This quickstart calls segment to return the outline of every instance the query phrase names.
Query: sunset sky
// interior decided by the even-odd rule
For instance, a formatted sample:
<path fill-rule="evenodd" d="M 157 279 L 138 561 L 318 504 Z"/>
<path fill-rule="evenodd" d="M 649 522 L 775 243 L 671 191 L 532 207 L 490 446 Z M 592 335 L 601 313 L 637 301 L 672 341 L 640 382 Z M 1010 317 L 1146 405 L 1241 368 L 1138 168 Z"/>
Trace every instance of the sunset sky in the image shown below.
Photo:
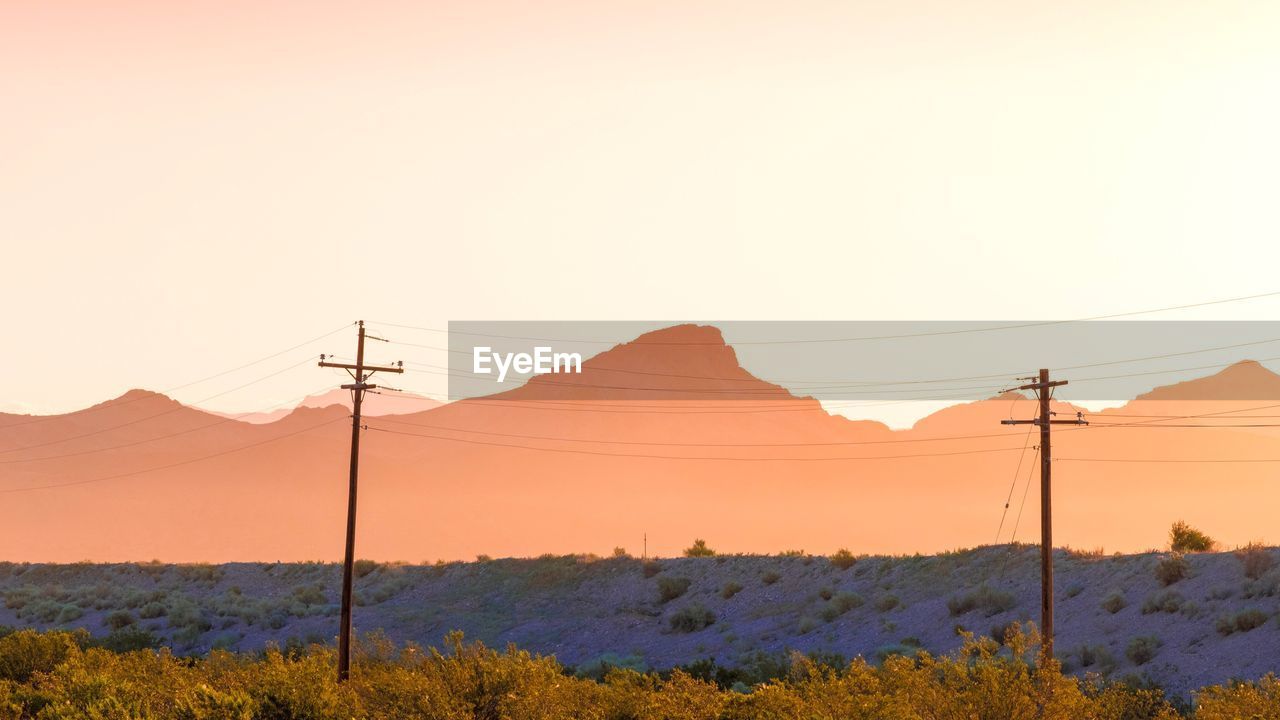
<path fill-rule="evenodd" d="M 136 387 L 164 390 L 253 360 L 361 318 L 440 328 L 458 319 L 1038 319 L 1083 317 L 1280 290 L 1277 278 L 1280 174 L 1280 4 L 1247 2 L 535 2 L 41 2 L 0 1 L 0 227 L 6 270 L 0 292 L 7 319 L 0 411 L 53 412 L 79 408 Z M 316 369 L 291 372 L 207 403 L 221 409 L 252 411 L 317 389 L 333 378 Z M 351 353 L 349 333 L 175 395 L 189 403 L 289 365 L 311 352 Z M 1177 318 L 1275 318 L 1280 297 L 1177 313 Z M 438 351 L 394 349 L 395 357 L 441 363 Z M 429 345 L 442 337 L 406 330 L 399 339 Z M 439 391 L 434 379 L 420 378 L 406 386 Z"/>

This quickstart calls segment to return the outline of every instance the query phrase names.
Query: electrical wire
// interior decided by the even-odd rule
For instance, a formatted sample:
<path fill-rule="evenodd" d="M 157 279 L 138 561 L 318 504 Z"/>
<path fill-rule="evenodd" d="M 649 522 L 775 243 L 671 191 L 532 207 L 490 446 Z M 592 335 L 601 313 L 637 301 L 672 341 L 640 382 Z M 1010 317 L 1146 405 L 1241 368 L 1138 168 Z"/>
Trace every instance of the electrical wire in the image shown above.
<path fill-rule="evenodd" d="M 280 356 L 317 342 L 348 328 L 351 324 L 344 325 L 308 340 L 241 365 L 207 376 L 203 378 L 159 391 L 158 394 L 165 395 L 224 376 Z M 64 419 L 71 413 L 63 414 L 42 416 L 21 422 L 0 424 L 0 430 Z M 151 398 L 151 395 L 128 400 L 124 400 L 108 405 L 100 405 L 76 411 L 77 416 L 102 410 L 108 407 L 118 407 Z"/>
<path fill-rule="evenodd" d="M 399 435 L 467 444 L 513 448 L 533 451 L 578 454 L 598 456 L 672 460 L 767 462 L 777 461 L 798 462 L 880 460 L 937 457 L 1004 452 L 1020 450 L 1016 447 L 983 449 L 934 453 L 876 456 L 806 457 L 763 457 L 757 458 L 725 456 L 690 456 L 609 452 L 564 448 L 547 448 L 496 442 L 414 433 L 367 425 L 369 430 Z"/>

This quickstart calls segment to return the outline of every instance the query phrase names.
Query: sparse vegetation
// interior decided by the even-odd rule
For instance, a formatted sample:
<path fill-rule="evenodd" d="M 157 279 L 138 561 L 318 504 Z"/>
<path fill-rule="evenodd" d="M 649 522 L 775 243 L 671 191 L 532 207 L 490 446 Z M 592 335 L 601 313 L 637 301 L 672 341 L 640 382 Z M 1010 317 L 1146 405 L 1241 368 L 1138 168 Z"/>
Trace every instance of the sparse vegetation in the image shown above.
<path fill-rule="evenodd" d="M 952 616 L 958 616 L 969 612 L 975 609 L 981 609 L 987 618 L 1013 608 L 1016 604 L 1016 600 L 1012 593 L 994 589 L 984 584 L 978 588 L 961 596 L 954 597 L 948 600 L 947 605 L 949 611 Z"/>
<path fill-rule="evenodd" d="M 1125 656 L 1135 665 L 1141 666 L 1151 661 L 1159 651 L 1162 643 L 1156 636 L 1140 636 L 1132 639 L 1126 647 Z"/>
<path fill-rule="evenodd" d="M 1178 554 L 1200 552 L 1207 552 L 1213 550 L 1216 545 L 1215 541 L 1204 533 L 1190 526 L 1181 519 L 1172 524 L 1169 535 L 1171 551 Z"/>
<path fill-rule="evenodd" d="M 874 605 L 875 609 L 881 612 L 888 612 L 900 606 L 902 601 L 894 594 L 884 594 L 876 599 Z"/>
<path fill-rule="evenodd" d="M 832 565 L 841 570 L 846 570 L 853 566 L 857 562 L 857 558 L 847 549 L 841 548 L 829 558 Z"/>
<path fill-rule="evenodd" d="M 1228 616 L 1222 616 L 1215 622 L 1215 628 L 1219 634 L 1226 636 L 1231 634 L 1248 632 L 1265 624 L 1270 616 L 1262 611 L 1255 609 L 1247 609 Z"/>
<path fill-rule="evenodd" d="M 1173 590 L 1164 590 L 1154 594 L 1145 600 L 1141 608 L 1142 614 L 1169 613 L 1177 613 L 1182 607 L 1185 600 L 1181 594 Z"/>
<path fill-rule="evenodd" d="M 727 600 L 730 599 L 743 589 L 742 585 L 733 581 L 728 581 L 722 588 L 720 594 L 722 598 Z"/>
<path fill-rule="evenodd" d="M 660 602 L 666 603 L 683 595 L 687 592 L 691 584 L 691 579 L 683 577 L 663 577 L 658 579 L 658 584 L 659 598 Z"/>
<path fill-rule="evenodd" d="M 865 602 L 862 596 L 855 593 L 842 591 L 833 595 L 820 611 L 820 617 L 827 622 L 831 622 L 853 609 L 861 607 Z"/>
<path fill-rule="evenodd" d="M 1116 614 L 1126 607 L 1128 603 L 1125 597 L 1120 591 L 1116 590 L 1109 593 L 1101 602 L 1101 607 L 1111 614 Z"/>
<path fill-rule="evenodd" d="M 777 582 L 781 578 L 780 574 L 774 571 L 767 571 L 760 577 L 764 585 L 771 585 Z"/>
<path fill-rule="evenodd" d="M 650 578 L 656 575 L 662 571 L 662 565 L 655 560 L 648 560 L 643 563 L 643 576 L 646 578 Z"/>
<path fill-rule="evenodd" d="M 1235 551 L 1235 556 L 1241 563 L 1245 576 L 1253 581 L 1261 578 L 1275 566 L 1275 561 L 1269 549 L 1257 542 L 1253 542 Z"/>
<path fill-rule="evenodd" d="M 694 603 L 684 607 L 672 615 L 669 621 L 671 629 L 677 632 L 688 633 L 699 631 L 714 623 L 716 618 L 713 612 L 700 604 Z"/>
<path fill-rule="evenodd" d="M 695 539 L 692 545 L 684 550 L 685 557 L 712 557 L 716 555 L 716 552 L 708 546 L 705 540 L 701 539 Z"/>
<path fill-rule="evenodd" d="M 1175 553 L 1161 559 L 1157 563 L 1155 573 L 1157 579 L 1165 586 L 1169 586 L 1186 578 L 1189 574 L 1190 569 L 1188 563 L 1181 553 Z"/>

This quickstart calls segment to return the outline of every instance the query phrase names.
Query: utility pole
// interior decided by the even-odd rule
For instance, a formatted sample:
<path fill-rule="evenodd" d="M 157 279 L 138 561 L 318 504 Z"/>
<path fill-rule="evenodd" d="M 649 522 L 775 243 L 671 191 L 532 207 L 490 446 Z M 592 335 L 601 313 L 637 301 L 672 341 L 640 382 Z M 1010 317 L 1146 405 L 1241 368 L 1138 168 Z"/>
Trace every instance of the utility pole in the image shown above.
<path fill-rule="evenodd" d="M 367 335 L 362 320 L 358 324 L 358 339 L 355 365 L 326 361 L 326 355 L 320 355 L 319 366 L 344 369 L 352 376 L 354 382 L 340 387 L 352 391 L 353 415 L 349 473 L 349 490 L 341 603 L 338 666 L 338 683 L 347 680 L 350 672 L 350 646 L 352 630 L 352 596 L 355 541 L 361 410 L 365 391 L 378 387 L 366 381 L 376 372 L 403 373 L 403 363 L 399 362 L 394 366 L 368 366 L 364 364 L 364 348 L 366 338 L 387 342 L 385 339 Z"/>
<path fill-rule="evenodd" d="M 1053 550 L 1052 540 L 1051 483 L 1051 425 L 1058 424 L 1088 425 L 1080 412 L 1073 420 L 1054 420 L 1050 408 L 1051 388 L 1068 384 L 1066 380 L 1049 381 L 1049 369 L 1040 369 L 1038 377 L 1026 377 L 1017 379 L 1034 381 L 1014 389 L 1035 391 L 1039 401 L 1039 417 L 1031 420 L 1001 420 L 1004 425 L 1034 424 L 1040 426 L 1041 492 L 1041 629 L 1043 639 L 1043 651 L 1046 657 L 1053 658 L 1054 627 Z"/>

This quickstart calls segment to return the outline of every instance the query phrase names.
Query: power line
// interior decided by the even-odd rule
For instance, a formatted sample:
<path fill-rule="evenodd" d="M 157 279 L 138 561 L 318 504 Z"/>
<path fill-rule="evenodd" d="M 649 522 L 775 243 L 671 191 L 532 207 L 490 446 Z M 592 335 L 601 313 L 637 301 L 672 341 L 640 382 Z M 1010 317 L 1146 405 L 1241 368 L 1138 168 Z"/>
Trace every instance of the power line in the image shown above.
<path fill-rule="evenodd" d="M 345 324 L 340 327 L 305 341 L 241 365 L 205 377 L 200 379 L 159 391 L 158 394 L 166 396 L 173 392 L 206 382 L 238 371 L 280 356 L 311 344 L 315 343 L 347 328 L 351 324 Z M 21 422 L 0 424 L 0 430 L 63 419 L 72 413 L 63 414 L 42 416 Z M 107 405 L 99 405 L 77 411 L 74 414 L 81 415 L 109 408 L 119 407 L 148 399 L 153 396 L 144 396 L 128 400 L 123 400 Z"/>
<path fill-rule="evenodd" d="M 117 450 L 150 443 L 185 435 L 234 422 L 238 422 L 244 417 L 271 409 L 267 408 L 263 410 L 240 413 L 235 416 L 222 418 L 214 422 L 172 433 L 108 447 L 96 448 L 75 452 L 21 459 L 0 460 L 0 465 L 17 464 L 61 459 Z M 309 393 L 289 402 L 300 402 L 315 393 Z"/>
<path fill-rule="evenodd" d="M 1150 309 L 1083 317 L 1074 319 L 1007 324 L 989 327 L 890 335 L 751 341 L 733 343 L 739 345 L 808 344 L 814 343 L 880 340 L 1000 331 L 1082 322 L 1113 319 L 1166 312 L 1280 296 L 1280 290 L 1263 293 Z M 490 334 L 372 321 L 375 325 L 441 333 L 464 334 L 473 336 L 503 339 L 590 344 L 621 344 L 611 340 L 583 340 Z M 651 345 L 714 345 L 718 343 L 640 343 Z"/>
<path fill-rule="evenodd" d="M 190 407 L 164 395 L 149 395 L 145 398 L 163 397 L 174 402 L 177 406 L 164 411 L 123 423 L 113 425 L 77 435 L 30 445 L 0 450 L 1 455 L 59 444 L 97 435 L 137 424 L 174 413 Z M 242 389 L 284 373 L 310 361 L 310 357 L 292 365 L 225 391 L 207 397 L 192 404 L 197 405 Z M 98 406 L 92 409 L 111 407 L 118 407 L 136 400 L 129 400 L 121 402 Z"/>
<path fill-rule="evenodd" d="M 565 448 L 547 448 L 488 441 L 406 432 L 368 425 L 367 429 L 385 433 L 467 444 L 513 448 L 533 451 L 578 454 L 598 456 L 674 460 L 743 461 L 749 462 L 766 461 L 793 461 L 798 462 L 879 460 L 936 457 L 978 454 L 1013 451 L 1021 449 L 1015 447 L 914 454 L 874 456 L 802 457 L 767 457 L 693 456 L 606 452 Z"/>
<path fill-rule="evenodd" d="M 923 438 L 911 438 L 884 440 L 784 443 L 703 443 L 657 442 L 594 439 L 505 433 L 417 423 L 395 420 L 386 416 L 376 418 L 380 422 L 450 432 L 456 432 L 489 436 L 560 442 L 572 442 L 611 445 L 631 445 L 665 447 L 745 447 L 749 448 L 762 447 L 824 447 L 870 445 L 946 441 L 991 438 L 1007 438 L 1010 433 L 999 433 Z"/>

